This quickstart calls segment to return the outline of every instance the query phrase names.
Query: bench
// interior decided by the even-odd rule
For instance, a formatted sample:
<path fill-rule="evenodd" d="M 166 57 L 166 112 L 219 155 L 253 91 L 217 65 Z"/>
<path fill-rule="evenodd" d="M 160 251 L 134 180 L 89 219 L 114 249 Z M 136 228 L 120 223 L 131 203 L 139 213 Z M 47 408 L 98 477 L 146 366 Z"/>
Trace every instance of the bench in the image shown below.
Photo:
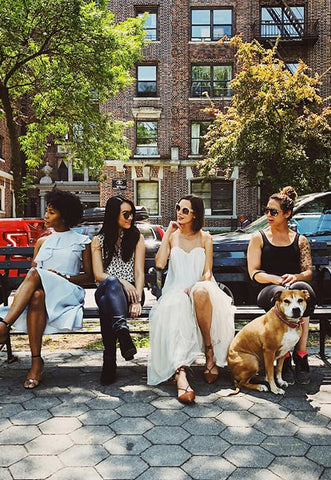
<path fill-rule="evenodd" d="M 236 306 L 235 321 L 240 323 L 251 320 L 264 313 L 262 309 L 252 304 L 255 300 L 256 294 L 247 273 L 247 261 L 246 257 L 247 245 L 240 242 L 234 242 L 230 244 L 214 244 L 213 274 L 220 287 L 233 298 L 240 289 L 245 291 L 244 303 Z M 327 366 L 331 366 L 325 354 L 325 347 L 326 337 L 331 335 L 331 304 L 329 296 L 331 295 L 331 271 L 328 258 L 326 242 L 311 242 L 311 248 L 314 271 L 313 286 L 317 295 L 318 304 L 311 319 L 311 323 L 319 322 L 319 330 L 320 356 Z M 16 289 L 22 282 L 31 264 L 33 252 L 33 247 L 0 247 L 0 271 L 3 275 L 0 279 L 0 295 L 4 304 L 8 306 L 8 298 L 12 290 Z M 145 266 L 145 286 L 151 289 L 156 296 L 160 295 L 166 272 L 156 270 L 151 259 L 146 259 Z M 149 313 L 149 308 L 144 308 L 140 319 L 131 322 L 130 331 L 134 333 L 148 333 L 148 326 L 147 321 Z M 98 307 L 85 307 L 83 311 L 84 320 L 99 320 Z M 99 321 L 95 321 L 92 329 L 62 333 L 77 334 L 91 334 L 100 333 Z M 16 360 L 13 356 L 9 337 L 7 344 L 7 352 L 8 362 Z M 95 284 L 85 285 L 85 289 L 96 288 Z M 140 321 L 144 323 L 142 327 L 134 326 Z"/>

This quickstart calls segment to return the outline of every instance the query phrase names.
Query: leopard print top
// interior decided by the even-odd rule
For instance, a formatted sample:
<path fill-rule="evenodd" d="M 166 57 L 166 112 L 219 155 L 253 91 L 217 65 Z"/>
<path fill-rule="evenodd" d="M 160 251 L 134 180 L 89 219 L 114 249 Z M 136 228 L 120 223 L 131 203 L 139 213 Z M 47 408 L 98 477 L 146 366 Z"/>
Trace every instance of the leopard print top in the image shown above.
<path fill-rule="evenodd" d="M 110 263 L 104 272 L 110 275 L 113 275 L 122 279 L 126 280 L 131 283 L 134 283 L 134 252 L 131 258 L 128 262 L 124 262 L 121 256 L 121 247 L 115 251 L 112 259 Z M 96 236 L 99 240 L 102 251 L 102 256 L 104 256 L 103 251 L 104 237 L 103 233 Z"/>

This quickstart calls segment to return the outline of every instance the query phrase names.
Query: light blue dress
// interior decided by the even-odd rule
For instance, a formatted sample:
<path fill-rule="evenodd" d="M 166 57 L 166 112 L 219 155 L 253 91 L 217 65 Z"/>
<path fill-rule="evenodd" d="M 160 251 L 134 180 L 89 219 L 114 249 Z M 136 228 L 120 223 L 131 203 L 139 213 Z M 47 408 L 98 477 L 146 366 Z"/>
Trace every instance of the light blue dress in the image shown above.
<path fill-rule="evenodd" d="M 53 232 L 43 243 L 34 261 L 37 265 L 36 269 L 38 271 L 45 294 L 46 318 L 46 327 L 43 333 L 48 334 L 59 332 L 63 332 L 81 328 L 83 320 L 83 312 L 82 308 L 84 303 L 85 292 L 83 288 L 54 273 L 49 271 L 50 268 L 62 274 L 67 274 L 71 276 L 78 275 L 81 270 L 82 264 L 82 253 L 91 241 L 88 236 L 70 230 L 63 232 Z M 27 332 L 26 317 L 27 308 L 15 322 L 13 326 L 16 330 Z M 8 311 L 9 307 L 0 307 L 0 316 L 4 317 Z"/>

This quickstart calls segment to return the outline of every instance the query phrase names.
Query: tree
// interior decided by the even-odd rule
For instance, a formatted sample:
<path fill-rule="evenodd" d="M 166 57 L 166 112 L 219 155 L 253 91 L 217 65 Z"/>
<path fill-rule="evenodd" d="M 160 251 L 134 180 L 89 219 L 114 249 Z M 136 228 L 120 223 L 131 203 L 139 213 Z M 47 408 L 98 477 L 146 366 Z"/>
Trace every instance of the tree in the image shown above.
<path fill-rule="evenodd" d="M 100 108 L 103 103 L 132 82 L 130 70 L 141 57 L 144 40 L 144 17 L 129 19 L 115 25 L 114 15 L 107 10 L 105 1 L 73 0 L 7 0 L 0 3 L 0 106 L 7 123 L 11 147 L 11 164 L 13 173 L 16 201 L 22 215 L 22 154 L 29 169 L 35 169 L 43 161 L 49 137 L 56 143 L 63 143 L 63 139 L 67 138 L 66 146 L 71 159 L 79 164 L 84 164 L 98 172 L 107 158 L 125 160 L 129 154 L 124 133 L 125 124 L 114 120 Z"/>
<path fill-rule="evenodd" d="M 285 67 L 283 61 L 276 57 L 277 51 L 277 43 L 273 49 L 265 49 L 256 41 L 245 43 L 237 36 L 230 40 L 230 46 L 237 48 L 236 58 L 240 66 L 240 72 L 235 76 L 230 85 L 234 92 L 232 104 L 223 112 L 215 108 L 213 104 L 207 110 L 214 115 L 214 120 L 205 136 L 207 157 L 198 164 L 202 174 L 209 176 L 215 175 L 218 170 L 225 170 L 229 176 L 236 165 L 245 171 L 251 185 L 256 185 L 261 177 L 269 193 L 275 191 L 288 184 L 295 186 L 300 193 L 322 190 L 330 186 L 331 121 L 331 108 L 323 106 L 322 98 L 316 93 L 321 79 L 316 75 L 311 77 L 307 73 L 308 68 L 301 60 L 296 72 L 292 74 Z"/>

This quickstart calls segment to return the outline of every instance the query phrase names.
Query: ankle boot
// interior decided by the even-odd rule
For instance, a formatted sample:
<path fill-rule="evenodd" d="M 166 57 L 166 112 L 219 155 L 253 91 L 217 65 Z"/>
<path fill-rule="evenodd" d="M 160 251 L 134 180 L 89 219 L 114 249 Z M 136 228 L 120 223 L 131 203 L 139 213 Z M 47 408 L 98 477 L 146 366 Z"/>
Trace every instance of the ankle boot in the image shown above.
<path fill-rule="evenodd" d="M 103 357 L 103 365 L 100 380 L 101 385 L 108 385 L 113 384 L 116 378 L 116 370 L 117 366 L 116 364 L 116 360 L 113 356 L 107 355 L 107 352 L 104 352 Z"/>
<path fill-rule="evenodd" d="M 117 336 L 120 346 L 121 353 L 123 357 L 126 361 L 132 360 L 137 352 L 136 348 L 133 342 L 129 332 L 128 328 L 123 328 L 117 331 Z"/>
<path fill-rule="evenodd" d="M 283 365 L 282 374 L 282 379 L 288 383 L 288 385 L 293 385 L 295 382 L 294 372 L 293 371 L 291 359 L 291 355 L 287 356 L 289 357 L 286 357 Z"/>

